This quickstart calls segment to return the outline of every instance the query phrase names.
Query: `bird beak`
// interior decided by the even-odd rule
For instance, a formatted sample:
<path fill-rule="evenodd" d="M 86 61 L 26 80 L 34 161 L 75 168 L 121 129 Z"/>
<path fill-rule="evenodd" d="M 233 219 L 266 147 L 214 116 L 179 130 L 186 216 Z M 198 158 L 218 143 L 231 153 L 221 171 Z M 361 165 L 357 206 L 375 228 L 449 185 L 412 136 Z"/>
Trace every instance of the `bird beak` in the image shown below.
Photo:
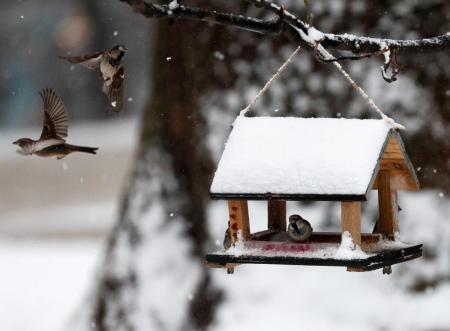
<path fill-rule="evenodd" d="M 18 141 L 16 141 L 11 144 L 17 145 L 18 143 Z"/>
<path fill-rule="evenodd" d="M 124 46 L 122 46 L 122 47 L 124 51 L 128 51 L 128 48 Z"/>

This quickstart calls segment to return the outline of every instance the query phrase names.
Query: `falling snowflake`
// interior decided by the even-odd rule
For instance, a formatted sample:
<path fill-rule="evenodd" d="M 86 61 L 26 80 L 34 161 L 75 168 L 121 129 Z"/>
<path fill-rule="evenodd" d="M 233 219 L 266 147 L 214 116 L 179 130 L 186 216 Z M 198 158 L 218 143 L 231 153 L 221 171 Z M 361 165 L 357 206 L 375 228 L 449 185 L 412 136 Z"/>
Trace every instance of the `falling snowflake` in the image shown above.
<path fill-rule="evenodd" d="M 84 182 L 84 178 L 82 177 L 80 177 L 80 183 L 83 183 Z"/>
<path fill-rule="evenodd" d="M 172 60 L 172 57 L 166 57 L 166 61 L 168 62 Z"/>
<path fill-rule="evenodd" d="M 278 108 L 273 111 L 275 112 L 279 112 L 279 109 Z"/>
<path fill-rule="evenodd" d="M 215 51 L 214 53 L 214 57 L 219 60 L 222 61 L 223 61 L 225 57 L 223 53 L 219 51 Z"/>
<path fill-rule="evenodd" d="M 192 301 L 194 297 L 194 296 L 191 292 L 187 297 L 189 301 Z"/>
<path fill-rule="evenodd" d="M 433 173 L 437 174 L 435 173 L 437 173 L 437 169 L 433 169 Z"/>
<path fill-rule="evenodd" d="M 112 101 L 114 102 L 111 102 L 112 107 L 116 107 L 117 106 L 117 102 L 116 101 Z"/>
<path fill-rule="evenodd" d="M 173 10 L 179 7 L 178 1 L 176 0 L 174 0 L 170 2 L 168 6 L 170 10 Z"/>
<path fill-rule="evenodd" d="M 20 19 L 24 19 L 24 15 L 22 15 L 21 14 Z"/>
<path fill-rule="evenodd" d="M 68 164 L 64 161 L 63 160 L 62 165 L 63 170 L 67 170 L 69 168 Z"/>
<path fill-rule="evenodd" d="M 175 214 L 171 212 L 169 215 L 171 217 L 175 216 L 173 215 Z"/>
<path fill-rule="evenodd" d="M 133 100 L 133 98 L 132 97 L 128 97 L 127 101 L 128 99 L 128 102 L 132 102 Z"/>
<path fill-rule="evenodd" d="M 441 198 L 445 197 L 444 196 L 444 193 L 442 192 L 441 192 L 437 195 Z"/>
<path fill-rule="evenodd" d="M 335 115 L 339 118 L 341 117 L 341 113 L 339 112 Z"/>
<path fill-rule="evenodd" d="M 113 34 L 114 37 L 118 35 L 118 31 L 114 31 Z"/>
<path fill-rule="evenodd" d="M 417 171 L 420 172 L 422 168 L 423 167 L 418 166 L 420 167 L 417 167 Z"/>

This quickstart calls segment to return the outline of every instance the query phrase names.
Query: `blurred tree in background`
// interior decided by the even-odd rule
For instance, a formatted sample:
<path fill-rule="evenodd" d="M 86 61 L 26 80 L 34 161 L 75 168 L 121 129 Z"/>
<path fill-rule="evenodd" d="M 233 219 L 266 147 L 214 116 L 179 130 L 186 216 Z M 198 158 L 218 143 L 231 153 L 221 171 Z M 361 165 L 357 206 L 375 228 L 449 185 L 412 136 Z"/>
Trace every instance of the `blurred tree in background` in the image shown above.
<path fill-rule="evenodd" d="M 101 81 L 98 73 L 81 66 L 72 65 L 59 59 L 58 55 L 75 54 L 83 54 L 111 48 L 114 44 L 123 44 L 140 51 L 128 53 L 126 59 L 127 75 L 129 79 L 125 87 L 125 96 L 129 106 L 126 113 L 121 116 L 127 116 L 143 106 L 146 91 L 139 89 L 147 80 L 144 70 L 149 66 L 144 60 L 144 55 L 149 45 L 142 40 L 148 40 L 149 31 L 145 28 L 148 22 L 129 11 L 123 11 L 119 6 L 111 6 L 109 1 L 51 1 L 46 0 L 38 2 L 12 1 L 2 4 L 0 38 L 3 47 L 0 57 L 0 127 L 9 128 L 27 125 L 42 126 L 42 113 L 38 110 L 41 105 L 38 91 L 45 87 L 52 87 L 62 98 L 68 111 L 71 124 L 82 121 L 117 118 L 111 110 L 101 90 Z"/>
<path fill-rule="evenodd" d="M 202 330 L 211 325 L 222 294 L 203 265 L 203 256 L 210 241 L 206 220 L 210 179 L 232 122 L 237 114 L 294 49 L 294 45 L 284 37 L 259 35 L 240 30 L 191 21 L 161 21 L 152 24 L 153 39 L 151 53 L 152 62 L 150 98 L 143 114 L 139 149 L 129 184 L 126 188 L 118 221 L 110 240 L 104 267 L 95 294 L 95 302 L 86 319 L 86 326 L 93 320 L 97 330 Z M 400 56 L 401 73 L 397 82 L 388 84 L 382 80 L 379 69 L 383 59 L 371 59 L 348 63 L 347 69 L 388 114 L 409 128 L 403 134 L 423 187 L 450 191 L 449 134 L 449 52 L 444 52 Z M 449 31 L 449 1 L 342 1 L 311 1 L 312 23 L 322 31 L 404 39 L 433 36 Z M 257 115 L 344 117 L 376 117 L 333 66 L 316 62 L 308 50 L 304 50 L 253 109 Z M 427 280 L 416 270 L 410 284 L 411 288 L 421 289 L 440 281 L 448 281 L 449 274 L 427 275 Z M 226 1 L 218 10 L 240 12 L 267 18 L 265 11 Z M 303 1 L 285 1 L 285 6 L 302 17 L 306 17 Z M 156 288 L 171 297 L 169 308 L 152 295 Z M 186 1 L 185 5 L 213 7 L 208 1 Z M 431 244 L 427 258 L 436 258 L 441 249 Z"/>

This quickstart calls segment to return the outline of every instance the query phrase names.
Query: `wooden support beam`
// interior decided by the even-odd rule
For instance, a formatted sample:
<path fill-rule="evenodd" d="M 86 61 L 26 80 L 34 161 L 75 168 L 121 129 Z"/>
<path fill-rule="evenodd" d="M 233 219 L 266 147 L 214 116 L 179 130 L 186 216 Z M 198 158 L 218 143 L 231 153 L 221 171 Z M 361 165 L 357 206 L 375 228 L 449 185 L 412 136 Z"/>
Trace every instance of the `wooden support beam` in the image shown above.
<path fill-rule="evenodd" d="M 391 193 L 392 199 L 392 211 L 393 219 L 394 227 L 393 225 L 394 231 L 394 233 L 400 231 L 399 224 L 399 210 L 400 210 L 398 202 L 398 195 L 396 190 L 394 190 L 391 188 L 392 189 Z"/>
<path fill-rule="evenodd" d="M 286 200 L 268 200 L 268 229 L 271 230 L 282 231 L 286 231 Z"/>
<path fill-rule="evenodd" d="M 356 202 L 350 201 L 351 202 L 343 201 L 341 203 L 341 233 L 348 231 L 352 237 L 353 243 L 361 247 L 361 202 L 357 201 Z"/>
<path fill-rule="evenodd" d="M 228 200 L 229 215 L 230 227 L 231 240 L 233 244 L 237 241 L 238 237 L 237 236 L 240 231 L 243 240 L 248 240 L 250 236 L 250 230 L 248 209 L 248 205 L 247 200 Z"/>
<path fill-rule="evenodd" d="M 380 170 L 378 176 L 379 179 L 378 186 L 379 217 L 378 222 L 376 229 L 376 232 L 381 234 L 389 238 L 393 239 L 394 233 L 396 231 L 398 231 L 398 225 L 397 214 L 398 208 L 396 196 L 396 192 L 391 189 L 391 178 L 390 171 L 386 170 Z"/>

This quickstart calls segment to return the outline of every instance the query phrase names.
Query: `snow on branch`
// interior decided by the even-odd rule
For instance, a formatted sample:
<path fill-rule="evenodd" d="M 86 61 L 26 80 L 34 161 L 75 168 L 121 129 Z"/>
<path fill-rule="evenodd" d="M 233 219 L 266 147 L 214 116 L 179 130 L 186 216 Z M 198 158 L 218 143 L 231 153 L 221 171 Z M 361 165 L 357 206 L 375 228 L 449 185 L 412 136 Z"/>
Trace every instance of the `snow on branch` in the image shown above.
<path fill-rule="evenodd" d="M 175 1 L 167 2 L 167 4 L 156 4 L 142 0 L 118 0 L 130 5 L 134 11 L 148 18 L 186 19 L 204 21 L 209 23 L 236 27 L 242 29 L 263 34 L 278 34 L 283 33 L 298 45 L 308 46 L 316 50 L 319 43 L 325 49 L 335 49 L 351 52 L 351 55 L 322 57 L 319 52 L 314 53 L 317 59 L 323 62 L 339 62 L 347 60 L 359 60 L 383 54 L 386 60 L 381 68 L 382 78 L 388 82 L 394 82 L 399 71 L 396 59 L 398 53 L 450 50 L 450 32 L 436 37 L 413 40 L 402 40 L 377 38 L 347 34 L 334 34 L 323 32 L 303 21 L 280 5 L 268 0 L 242 0 L 250 3 L 259 8 L 264 9 L 275 14 L 277 18 L 266 20 L 230 13 L 219 12 L 214 10 L 184 6 Z M 389 66 L 392 70 L 391 76 L 387 73 Z"/>
<path fill-rule="evenodd" d="M 129 4 L 135 12 L 139 13 L 148 18 L 157 18 L 180 19 L 199 20 L 214 24 L 227 25 L 262 34 L 277 34 L 281 32 L 282 28 L 282 22 L 281 18 L 270 20 L 262 20 L 260 19 L 227 13 L 218 12 L 214 10 L 208 10 L 200 8 L 190 7 L 184 6 L 177 3 L 171 2 L 165 5 L 155 4 L 140 0 L 118 0 Z"/>
<path fill-rule="evenodd" d="M 300 19 L 295 15 L 284 9 L 283 21 L 302 31 L 307 35 L 313 33 L 321 36 L 320 42 L 324 48 L 332 48 L 351 51 L 356 54 L 363 52 L 377 52 L 386 47 L 390 49 L 405 50 L 410 50 L 415 51 L 418 49 L 425 51 L 429 50 L 431 51 L 435 50 L 450 49 L 450 32 L 436 37 L 413 40 L 399 40 L 358 36 L 350 34 L 334 34 L 322 32 L 312 27 Z M 265 0 L 245 0 L 253 4 L 258 7 L 277 13 L 284 8 L 278 5 L 271 1 Z M 308 43 L 307 39 L 303 41 Z"/>

